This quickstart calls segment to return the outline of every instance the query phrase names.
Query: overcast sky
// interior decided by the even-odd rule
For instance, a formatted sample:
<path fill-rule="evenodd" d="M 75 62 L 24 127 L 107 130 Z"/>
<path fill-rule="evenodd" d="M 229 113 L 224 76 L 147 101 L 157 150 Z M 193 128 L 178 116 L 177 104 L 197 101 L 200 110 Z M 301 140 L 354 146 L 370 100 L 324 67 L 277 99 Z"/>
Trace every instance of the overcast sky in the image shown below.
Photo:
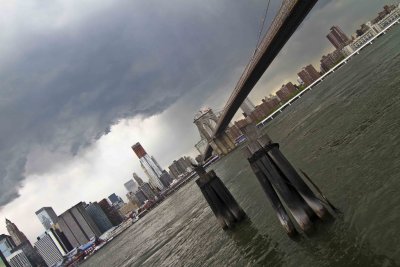
<path fill-rule="evenodd" d="M 33 241 L 43 230 L 34 212 L 44 206 L 52 206 L 58 215 L 79 201 L 98 201 L 114 192 L 122 196 L 126 194 L 123 185 L 135 170 L 147 181 L 130 146 L 138 142 L 165 167 L 182 155 L 196 155 L 193 147 L 200 137 L 193 123 L 194 114 L 202 107 L 222 108 L 253 51 L 266 5 L 266 0 L 237 1 L 221 0 L 116 0 L 0 0 L 0 233 L 6 233 L 4 218 L 12 219 Z M 333 49 L 325 37 L 331 25 L 340 25 L 347 34 L 352 34 L 361 23 L 374 17 L 380 8 L 391 0 L 320 0 L 308 18 L 285 47 L 249 97 L 257 104 L 263 97 L 277 90 L 283 82 L 296 81 L 296 74 L 301 67 L 309 63 L 317 64 L 321 55 Z M 272 0 L 267 20 L 269 24 L 281 1 Z"/>

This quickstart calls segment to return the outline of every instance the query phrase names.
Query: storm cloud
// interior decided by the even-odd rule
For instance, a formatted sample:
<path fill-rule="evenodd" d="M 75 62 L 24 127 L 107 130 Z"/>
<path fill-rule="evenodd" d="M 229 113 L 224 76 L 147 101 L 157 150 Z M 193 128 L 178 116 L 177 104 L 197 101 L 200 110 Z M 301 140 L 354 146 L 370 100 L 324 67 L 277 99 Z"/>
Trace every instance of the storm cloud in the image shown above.
<path fill-rule="evenodd" d="M 157 140 L 145 144 L 146 148 L 157 153 L 157 158 L 163 166 L 191 148 L 200 137 L 192 123 L 194 113 L 201 107 L 210 106 L 217 110 L 222 108 L 233 87 L 255 48 L 261 21 L 265 11 L 266 1 L 195 0 L 191 1 L 175 0 L 117 1 L 97 0 L 9 1 L 0 3 L 0 207 L 14 200 L 19 209 L 28 210 L 51 204 L 41 200 L 36 203 L 35 192 L 46 186 L 43 181 L 53 186 L 52 204 L 56 205 L 57 192 L 75 192 L 73 186 L 82 186 L 80 178 L 71 176 L 84 173 L 93 173 L 99 177 L 106 166 L 95 161 L 96 151 L 105 151 L 115 145 L 113 138 L 128 138 L 130 129 L 136 129 L 135 139 L 140 133 L 148 139 L 163 135 L 165 140 Z M 309 63 L 317 63 L 320 55 L 332 49 L 325 36 L 331 25 L 339 24 L 347 33 L 352 33 L 360 23 L 372 17 L 387 1 L 363 0 L 324 1 L 319 1 L 310 15 L 279 55 L 250 96 L 256 103 L 262 97 L 276 90 L 285 81 L 293 80 L 298 69 Z M 268 26 L 281 1 L 272 0 L 266 24 Z M 83 198 L 86 192 L 79 192 L 75 199 L 66 201 L 66 196 L 59 201 L 62 208 Z M 24 189 L 27 177 L 37 179 L 44 177 L 40 184 L 36 179 Z M 110 184 L 93 180 L 90 185 L 103 184 L 105 191 Z M 17 201 L 22 191 L 26 194 L 24 201 Z M 96 164 L 85 166 L 91 157 Z M 124 153 L 130 153 L 128 145 L 124 144 Z M 119 159 L 125 166 L 130 159 Z M 35 231 L 29 229 L 31 237 Z M 8 213 L 13 209 L 6 206 Z M 128 142 L 142 141 L 137 139 Z"/>
<path fill-rule="evenodd" d="M 265 3 L 256 0 L 251 3 L 232 3 L 228 1 L 189 1 L 122 1 L 111 3 L 111 1 L 89 2 L 90 6 L 65 3 L 69 1 L 27 1 L 21 4 L 16 2 L 8 9 L 17 12 L 8 19 L 18 19 L 17 25 L 3 24 L 11 27 L 12 34 L 4 33 L 3 46 L 7 54 L 0 55 L 4 63 L 0 69 L 0 116 L 1 132 L 0 137 L 1 157 L 0 170 L 1 175 L 0 206 L 18 197 L 18 186 L 24 178 L 25 162 L 33 146 L 40 146 L 51 151 L 75 154 L 83 147 L 87 146 L 109 131 L 110 127 L 121 119 L 138 115 L 149 116 L 160 113 L 186 94 L 195 89 L 210 92 L 215 88 L 198 87 L 214 72 L 221 72 L 223 78 L 229 71 L 220 71 L 221 67 L 234 66 L 247 58 L 250 47 L 255 45 L 259 22 Z M 54 162 L 47 158 L 45 164 L 50 168 Z M 98 6 L 91 11 L 92 5 Z"/>

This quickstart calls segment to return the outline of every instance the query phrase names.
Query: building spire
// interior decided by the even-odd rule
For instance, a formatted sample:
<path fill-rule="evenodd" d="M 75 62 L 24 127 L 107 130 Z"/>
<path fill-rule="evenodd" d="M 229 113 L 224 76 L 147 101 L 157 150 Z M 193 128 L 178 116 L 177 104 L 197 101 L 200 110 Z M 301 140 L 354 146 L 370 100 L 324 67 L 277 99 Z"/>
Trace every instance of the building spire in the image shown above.
<path fill-rule="evenodd" d="M 18 246 L 19 245 L 26 242 L 29 242 L 24 233 L 20 231 L 16 225 L 6 218 L 6 227 L 9 234 L 13 240 L 15 244 L 16 245 Z"/>

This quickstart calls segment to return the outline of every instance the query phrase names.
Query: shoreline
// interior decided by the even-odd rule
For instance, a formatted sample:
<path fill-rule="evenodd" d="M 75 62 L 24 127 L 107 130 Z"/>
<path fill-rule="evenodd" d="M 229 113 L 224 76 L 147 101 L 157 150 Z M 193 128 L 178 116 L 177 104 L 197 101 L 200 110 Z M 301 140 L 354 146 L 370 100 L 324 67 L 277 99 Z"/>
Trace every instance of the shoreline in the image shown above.
<path fill-rule="evenodd" d="M 397 24 L 400 24 L 400 17 L 394 21 L 376 35 L 369 40 L 355 51 L 338 63 L 332 68 L 311 84 L 302 90 L 297 94 L 290 99 L 276 110 L 256 125 L 259 128 L 263 128 L 286 108 L 301 97 L 305 93 L 312 90 L 313 87 L 321 83 L 325 78 L 333 73 L 344 65 L 348 63 L 354 56 L 359 55 L 361 50 L 370 45 L 372 45 L 374 40 L 386 34 L 388 30 Z"/>

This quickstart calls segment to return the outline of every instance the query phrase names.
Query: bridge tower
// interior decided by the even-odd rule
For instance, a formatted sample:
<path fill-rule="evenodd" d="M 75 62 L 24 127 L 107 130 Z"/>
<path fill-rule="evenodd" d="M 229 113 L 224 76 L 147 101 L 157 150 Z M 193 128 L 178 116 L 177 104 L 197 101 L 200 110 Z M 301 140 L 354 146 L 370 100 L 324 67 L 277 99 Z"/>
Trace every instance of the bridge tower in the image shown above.
<path fill-rule="evenodd" d="M 202 110 L 197 113 L 194 119 L 194 123 L 197 127 L 199 131 L 201 139 L 200 143 L 206 141 L 213 149 L 218 155 L 226 155 L 235 148 L 235 144 L 230 135 L 228 135 L 226 131 L 214 137 L 214 132 L 218 121 L 218 117 L 215 114 L 212 109 L 208 108 L 209 109 Z"/>

